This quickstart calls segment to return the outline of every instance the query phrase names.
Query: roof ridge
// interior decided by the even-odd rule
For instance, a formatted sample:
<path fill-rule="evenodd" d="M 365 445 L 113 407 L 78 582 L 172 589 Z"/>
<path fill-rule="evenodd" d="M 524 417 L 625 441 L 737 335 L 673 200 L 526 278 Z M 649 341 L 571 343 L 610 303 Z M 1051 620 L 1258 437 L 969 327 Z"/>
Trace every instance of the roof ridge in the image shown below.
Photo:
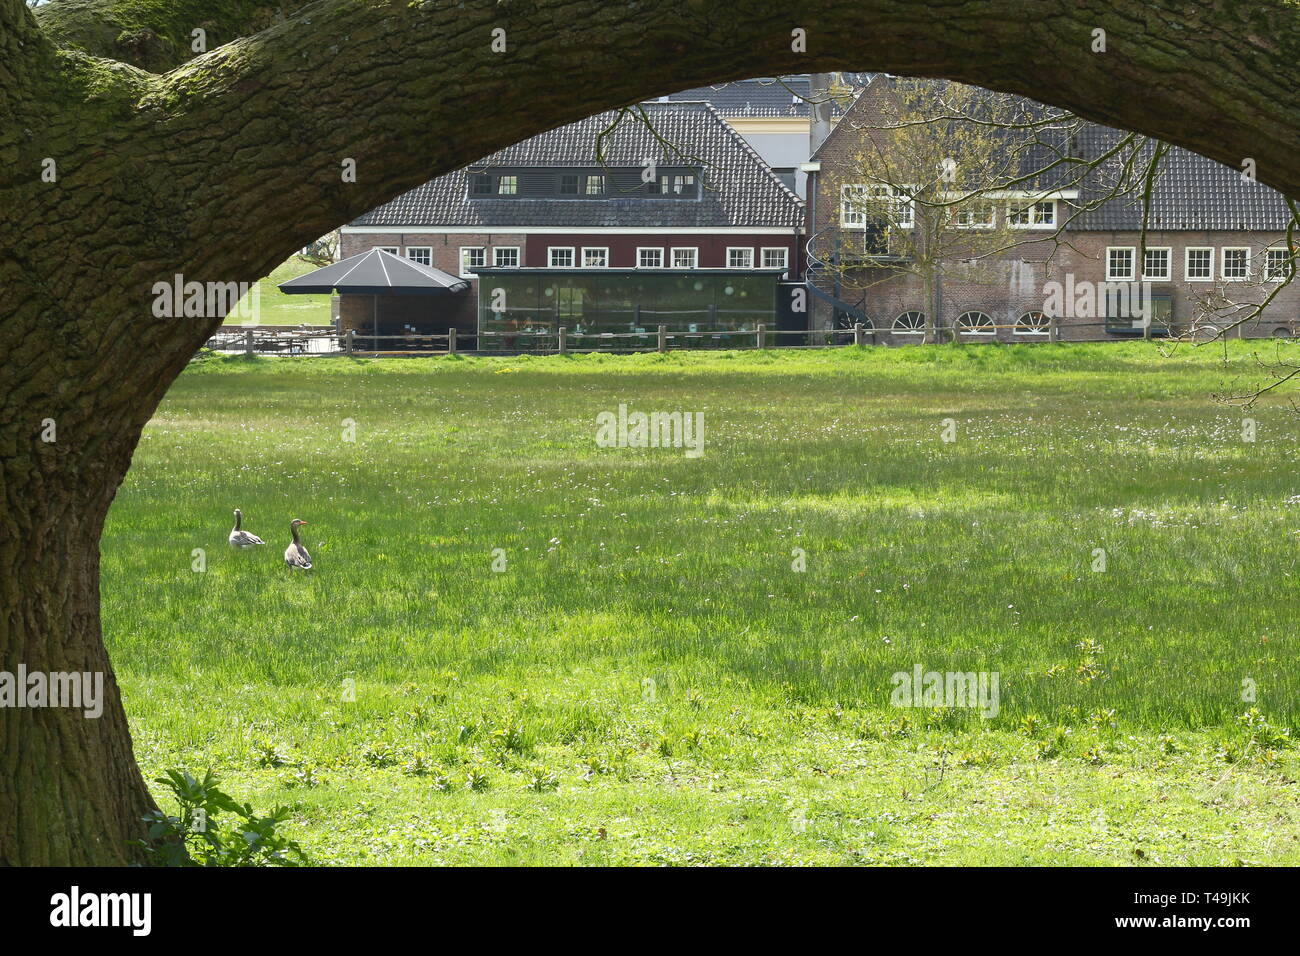
<path fill-rule="evenodd" d="M 741 146 L 743 152 L 755 161 L 771 182 L 773 182 L 802 208 L 805 202 L 777 176 L 770 166 L 753 147 L 746 138 L 739 133 L 712 104 L 704 102 L 705 109 L 713 115 L 714 119 L 726 129 L 727 134 Z"/>

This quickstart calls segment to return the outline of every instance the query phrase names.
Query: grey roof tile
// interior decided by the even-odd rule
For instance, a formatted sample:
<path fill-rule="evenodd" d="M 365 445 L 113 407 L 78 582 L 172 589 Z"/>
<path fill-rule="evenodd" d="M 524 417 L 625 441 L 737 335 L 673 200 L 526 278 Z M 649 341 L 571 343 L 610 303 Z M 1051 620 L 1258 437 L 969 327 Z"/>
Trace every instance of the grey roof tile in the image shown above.
<path fill-rule="evenodd" d="M 813 96 L 811 76 L 805 74 L 774 78 L 758 78 L 692 89 L 670 95 L 668 99 L 672 101 L 707 101 L 723 116 L 729 118 L 746 118 L 808 117 L 810 113 L 809 101 Z M 865 85 L 872 74 L 844 74 L 845 81 L 854 87 Z M 832 112 L 836 116 L 843 112 L 841 100 L 832 102 Z M 824 96 L 824 91 L 817 95 Z"/>
<path fill-rule="evenodd" d="M 535 136 L 506 148 L 469 167 L 434 179 L 359 217 L 351 225 L 432 226 L 478 226 L 495 229 L 536 226 L 611 227 L 797 227 L 803 223 L 802 202 L 771 171 L 751 146 L 707 102 L 673 101 L 642 104 L 648 124 L 630 112 L 610 111 Z M 697 200 L 610 197 L 604 200 L 468 198 L 468 172 L 491 167 L 597 167 L 597 137 L 609 129 L 602 141 L 604 165 L 611 168 L 640 168 L 647 158 L 664 167 L 703 166 L 706 186 Z"/>

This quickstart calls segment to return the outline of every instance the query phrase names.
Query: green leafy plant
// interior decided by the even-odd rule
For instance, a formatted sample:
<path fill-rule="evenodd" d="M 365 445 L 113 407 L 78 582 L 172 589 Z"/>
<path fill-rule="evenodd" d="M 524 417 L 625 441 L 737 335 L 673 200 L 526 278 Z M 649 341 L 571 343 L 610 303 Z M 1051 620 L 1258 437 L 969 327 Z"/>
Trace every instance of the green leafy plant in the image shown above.
<path fill-rule="evenodd" d="M 388 743 L 381 741 L 370 745 L 362 752 L 362 757 L 366 764 L 372 767 L 379 768 L 387 767 L 396 763 L 398 759 L 398 754 Z"/>
<path fill-rule="evenodd" d="M 526 779 L 525 789 L 539 793 L 552 792 L 559 788 L 559 779 L 553 772 L 541 766 L 530 769 Z"/>
<path fill-rule="evenodd" d="M 201 780 L 187 772 L 173 769 L 155 781 L 170 790 L 179 804 L 179 814 L 174 816 L 159 810 L 150 811 L 142 818 L 148 825 L 148 839 L 133 842 L 143 848 L 153 864 L 161 866 L 247 867 L 298 866 L 309 862 L 299 845 L 279 832 L 279 827 L 292 811 L 286 807 L 275 807 L 269 815 L 259 816 L 249 804 L 241 804 L 217 787 L 217 777 L 209 769 Z"/>

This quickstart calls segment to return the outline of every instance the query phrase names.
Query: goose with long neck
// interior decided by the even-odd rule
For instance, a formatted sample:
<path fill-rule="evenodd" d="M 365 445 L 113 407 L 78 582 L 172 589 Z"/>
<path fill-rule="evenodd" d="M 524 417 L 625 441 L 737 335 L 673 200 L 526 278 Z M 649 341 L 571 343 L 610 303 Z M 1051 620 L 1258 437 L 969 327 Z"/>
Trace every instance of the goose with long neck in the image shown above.
<path fill-rule="evenodd" d="M 241 548 L 253 548 L 264 544 L 263 539 L 249 532 L 242 530 L 242 513 L 240 509 L 234 509 L 235 524 L 228 537 L 228 542 L 232 547 Z"/>
<path fill-rule="evenodd" d="M 285 551 L 284 556 L 286 564 L 290 569 L 312 569 L 311 559 L 307 549 L 300 543 L 298 530 L 299 526 L 308 523 L 296 518 L 291 521 L 290 526 L 292 541 Z"/>

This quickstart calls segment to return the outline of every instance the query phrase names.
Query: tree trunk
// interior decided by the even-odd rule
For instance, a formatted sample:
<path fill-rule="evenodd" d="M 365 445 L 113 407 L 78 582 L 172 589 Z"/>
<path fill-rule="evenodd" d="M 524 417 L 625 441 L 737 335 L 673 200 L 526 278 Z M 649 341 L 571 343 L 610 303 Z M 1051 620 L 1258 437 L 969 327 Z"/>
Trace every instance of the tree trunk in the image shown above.
<path fill-rule="evenodd" d="M 1254 158 L 1260 181 L 1300 196 L 1300 166 L 1294 159 L 1300 124 L 1300 9 L 1282 0 L 1208 6 L 1188 0 L 974 0 L 925 3 L 894 0 L 652 0 L 630 5 L 588 0 L 500 0 L 284 3 L 286 22 L 265 2 L 54 0 L 35 18 L 20 0 L 0 0 L 0 395 L 0 575 L 0 660 L 4 670 L 103 671 L 108 700 L 97 721 L 66 710 L 0 710 L 0 863 L 126 863 L 150 800 L 135 765 L 126 723 L 99 632 L 98 535 L 143 426 L 188 358 L 222 320 L 220 314 L 170 319 L 152 314 L 150 289 L 160 280 L 253 281 L 303 245 L 381 202 L 525 137 L 603 110 L 705 83 L 796 72 L 867 70 L 946 77 L 1037 97 L 1098 120 L 1151 133 L 1233 165 Z M 210 54 L 191 59 L 186 44 L 193 28 L 208 30 Z M 1091 31 L 1108 30 L 1109 53 L 1091 52 Z M 506 53 L 492 50 L 495 30 L 505 30 Z M 41 440 L 45 419 L 55 421 L 56 441 Z M 344 161 L 355 161 L 355 182 L 339 175 Z M 791 35 L 806 30 L 806 48 Z"/>
<path fill-rule="evenodd" d="M 28 507 L 7 516 L 0 552 L 0 576 L 5 614 L 0 624 L 0 669 L 16 675 L 22 665 L 27 672 L 103 674 L 102 714 L 87 717 L 85 707 L 0 708 L 0 865 L 120 865 L 138 858 L 130 842 L 145 835 L 141 815 L 153 805 L 135 761 L 126 718 L 100 633 L 97 541 L 115 482 L 99 486 L 93 500 L 87 501 L 81 488 L 71 487 L 52 472 L 26 487 L 36 492 Z M 59 458 L 58 442 L 50 447 L 48 458 Z M 111 473 L 124 471 L 125 455 Z"/>

